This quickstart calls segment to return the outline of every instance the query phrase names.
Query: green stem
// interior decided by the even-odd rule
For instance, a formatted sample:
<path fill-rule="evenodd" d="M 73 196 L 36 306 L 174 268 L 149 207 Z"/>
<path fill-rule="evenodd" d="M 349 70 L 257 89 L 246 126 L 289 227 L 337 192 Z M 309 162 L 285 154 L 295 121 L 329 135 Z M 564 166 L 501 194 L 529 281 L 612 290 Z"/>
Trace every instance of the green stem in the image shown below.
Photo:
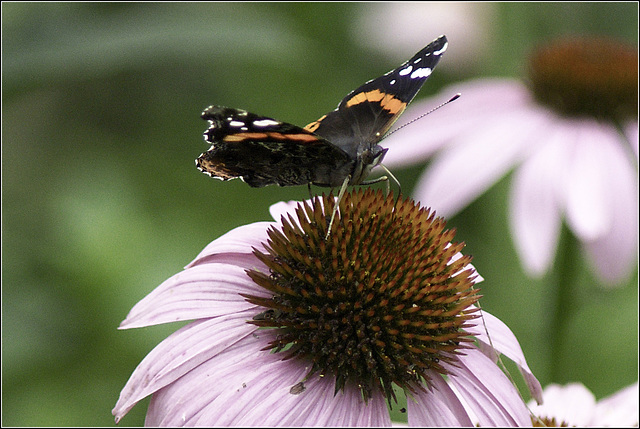
<path fill-rule="evenodd" d="M 566 337 L 567 323 L 572 315 L 577 291 L 576 287 L 579 277 L 579 263 L 581 256 L 580 248 L 575 236 L 563 225 L 556 259 L 555 272 L 556 284 L 554 290 L 553 310 L 549 336 L 551 344 L 551 368 L 550 373 L 552 382 L 564 382 L 561 372 L 561 362 L 563 341 Z"/>

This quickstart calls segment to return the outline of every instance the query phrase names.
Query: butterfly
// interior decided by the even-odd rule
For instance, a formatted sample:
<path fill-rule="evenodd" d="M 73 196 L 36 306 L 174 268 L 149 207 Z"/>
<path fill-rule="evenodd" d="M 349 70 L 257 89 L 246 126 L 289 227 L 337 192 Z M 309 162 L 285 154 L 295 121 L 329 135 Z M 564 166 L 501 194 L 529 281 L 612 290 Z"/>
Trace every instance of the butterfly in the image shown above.
<path fill-rule="evenodd" d="M 204 139 L 212 146 L 195 160 L 197 168 L 209 176 L 223 180 L 239 178 L 252 187 L 261 187 L 269 185 L 291 186 L 304 184 L 336 188 L 341 187 L 339 199 L 349 185 L 369 184 L 388 179 L 384 177 L 369 181 L 365 180 L 373 168 L 379 165 L 391 174 L 381 163 L 388 149 L 378 144 L 415 96 L 430 75 L 448 46 L 447 38 L 441 35 L 400 66 L 381 76 L 367 82 L 348 94 L 335 109 L 303 128 L 243 110 L 214 105 L 204 110 L 201 117 L 209 122 L 209 127 L 204 133 Z"/>

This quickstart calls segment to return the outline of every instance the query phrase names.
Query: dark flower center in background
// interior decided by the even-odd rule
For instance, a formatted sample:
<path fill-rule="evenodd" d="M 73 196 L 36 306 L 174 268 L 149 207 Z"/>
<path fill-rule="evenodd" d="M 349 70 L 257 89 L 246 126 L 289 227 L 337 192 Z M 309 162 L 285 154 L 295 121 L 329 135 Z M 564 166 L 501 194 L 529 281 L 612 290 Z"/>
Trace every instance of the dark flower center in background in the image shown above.
<path fill-rule="evenodd" d="M 481 297 L 473 286 L 473 269 L 462 270 L 472 259 L 466 255 L 452 263 L 452 258 L 464 247 L 464 243 L 450 243 L 456 231 L 445 229 L 445 221 L 412 201 L 400 199 L 395 205 L 393 196 L 384 197 L 380 191 L 367 190 L 345 194 L 329 238 L 325 238 L 334 203 L 333 197 L 315 198 L 311 204 L 296 208 L 296 219 L 283 220 L 282 231 L 270 229 L 266 255 L 256 250 L 255 255 L 269 267 L 270 274 L 254 271 L 247 272 L 255 282 L 272 293 L 272 299 L 244 296 L 251 302 L 266 309 L 250 323 L 277 329 L 276 339 L 267 347 L 283 354 L 283 359 L 301 359 L 309 363 L 309 375 L 332 376 L 336 378 L 336 392 L 351 383 L 359 387 L 366 401 L 370 398 L 374 389 L 379 389 L 390 401 L 395 398 L 392 382 L 409 393 L 423 388 L 433 371 L 446 375 L 442 362 L 450 361 L 473 341 L 464 330 L 466 322 L 475 317 L 475 307 L 468 308 Z"/>
<path fill-rule="evenodd" d="M 537 50 L 531 57 L 529 69 L 532 90 L 539 101 L 550 106 L 562 114 L 573 116 L 581 116 L 585 115 L 617 121 L 638 115 L 638 57 L 637 50 L 614 40 L 593 38 L 595 39 L 571 39 L 561 40 Z"/>
<path fill-rule="evenodd" d="M 563 421 L 557 422 L 555 417 L 551 418 L 545 417 L 543 418 L 532 416 L 532 427 L 569 427 L 569 424 Z"/>

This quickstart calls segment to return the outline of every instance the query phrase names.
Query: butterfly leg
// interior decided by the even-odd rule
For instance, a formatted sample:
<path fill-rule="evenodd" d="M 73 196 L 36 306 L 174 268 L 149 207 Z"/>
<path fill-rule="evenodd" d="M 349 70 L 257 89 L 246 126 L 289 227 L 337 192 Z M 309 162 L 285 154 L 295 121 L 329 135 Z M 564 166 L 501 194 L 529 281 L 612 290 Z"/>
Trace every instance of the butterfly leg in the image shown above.
<path fill-rule="evenodd" d="M 393 174 L 393 173 L 382 164 L 379 164 L 381 168 L 383 168 L 389 177 L 397 184 L 398 188 L 398 196 L 401 195 L 401 185 L 399 181 Z M 387 184 L 387 192 L 389 192 L 389 184 Z"/>
<path fill-rule="evenodd" d="M 390 186 L 389 181 L 390 183 L 388 176 L 385 175 L 371 180 L 361 182 L 359 185 L 369 185 L 377 183 L 384 181 L 386 185 L 386 190 L 385 195 L 388 195 L 390 191 Z"/>
<path fill-rule="evenodd" d="M 388 195 L 390 191 L 390 183 L 389 176 L 398 186 L 399 190 L 398 194 L 401 195 L 401 185 L 397 178 L 393 174 L 393 173 L 382 164 L 378 164 L 383 168 L 387 175 L 381 177 L 360 183 L 362 185 L 368 185 L 384 181 L 386 182 L 386 195 Z"/>
<path fill-rule="evenodd" d="M 394 202 L 394 211 L 395 213 L 395 208 L 398 201 L 401 195 L 402 189 L 401 190 L 401 185 L 398 179 L 392 174 L 390 170 L 387 169 L 384 165 L 380 164 L 379 164 L 398 186 L 398 194 L 396 199 Z M 387 179 L 387 196 L 389 192 L 389 182 Z"/>
<path fill-rule="evenodd" d="M 390 183 L 389 176 L 398 186 L 398 193 L 397 197 L 394 202 L 394 209 L 400 197 L 401 193 L 401 185 L 399 181 L 393 174 L 390 170 L 386 168 L 383 164 L 378 164 L 383 168 L 387 175 L 368 181 L 362 182 L 361 185 L 367 185 L 375 183 L 382 181 L 386 181 L 386 196 L 388 196 L 390 189 Z"/>
<path fill-rule="evenodd" d="M 324 239 L 328 239 L 331 231 L 332 225 L 334 221 L 336 215 L 339 209 L 339 204 L 346 190 L 351 179 L 350 175 L 345 178 L 340 189 L 339 194 L 336 201 L 328 227 L 327 233 Z"/>

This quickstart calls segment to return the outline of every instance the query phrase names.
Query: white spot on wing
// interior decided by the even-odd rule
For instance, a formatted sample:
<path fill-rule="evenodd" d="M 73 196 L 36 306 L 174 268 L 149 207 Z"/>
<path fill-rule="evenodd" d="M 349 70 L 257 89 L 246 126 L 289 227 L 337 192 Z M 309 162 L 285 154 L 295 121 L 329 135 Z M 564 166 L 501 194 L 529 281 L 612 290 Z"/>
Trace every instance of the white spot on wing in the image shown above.
<path fill-rule="evenodd" d="M 413 68 L 414 67 L 410 65 L 404 69 L 400 70 L 399 73 L 400 76 L 404 76 L 412 72 Z"/>
<path fill-rule="evenodd" d="M 420 78 L 424 78 L 428 77 L 432 73 L 432 69 L 427 67 L 423 68 L 419 68 L 414 71 L 409 78 L 413 79 Z"/>
<path fill-rule="evenodd" d="M 233 120 L 229 122 L 229 126 L 234 127 L 243 127 L 245 125 L 244 122 L 238 121 L 233 121 Z"/>
<path fill-rule="evenodd" d="M 435 55 L 439 55 L 443 54 L 446 50 L 448 46 L 448 42 L 446 42 L 442 48 L 438 51 L 434 51 L 433 54 Z"/>
<path fill-rule="evenodd" d="M 278 125 L 280 123 L 279 122 L 269 119 L 263 119 L 261 120 L 257 120 L 253 122 L 253 125 L 258 127 L 262 127 Z"/>

